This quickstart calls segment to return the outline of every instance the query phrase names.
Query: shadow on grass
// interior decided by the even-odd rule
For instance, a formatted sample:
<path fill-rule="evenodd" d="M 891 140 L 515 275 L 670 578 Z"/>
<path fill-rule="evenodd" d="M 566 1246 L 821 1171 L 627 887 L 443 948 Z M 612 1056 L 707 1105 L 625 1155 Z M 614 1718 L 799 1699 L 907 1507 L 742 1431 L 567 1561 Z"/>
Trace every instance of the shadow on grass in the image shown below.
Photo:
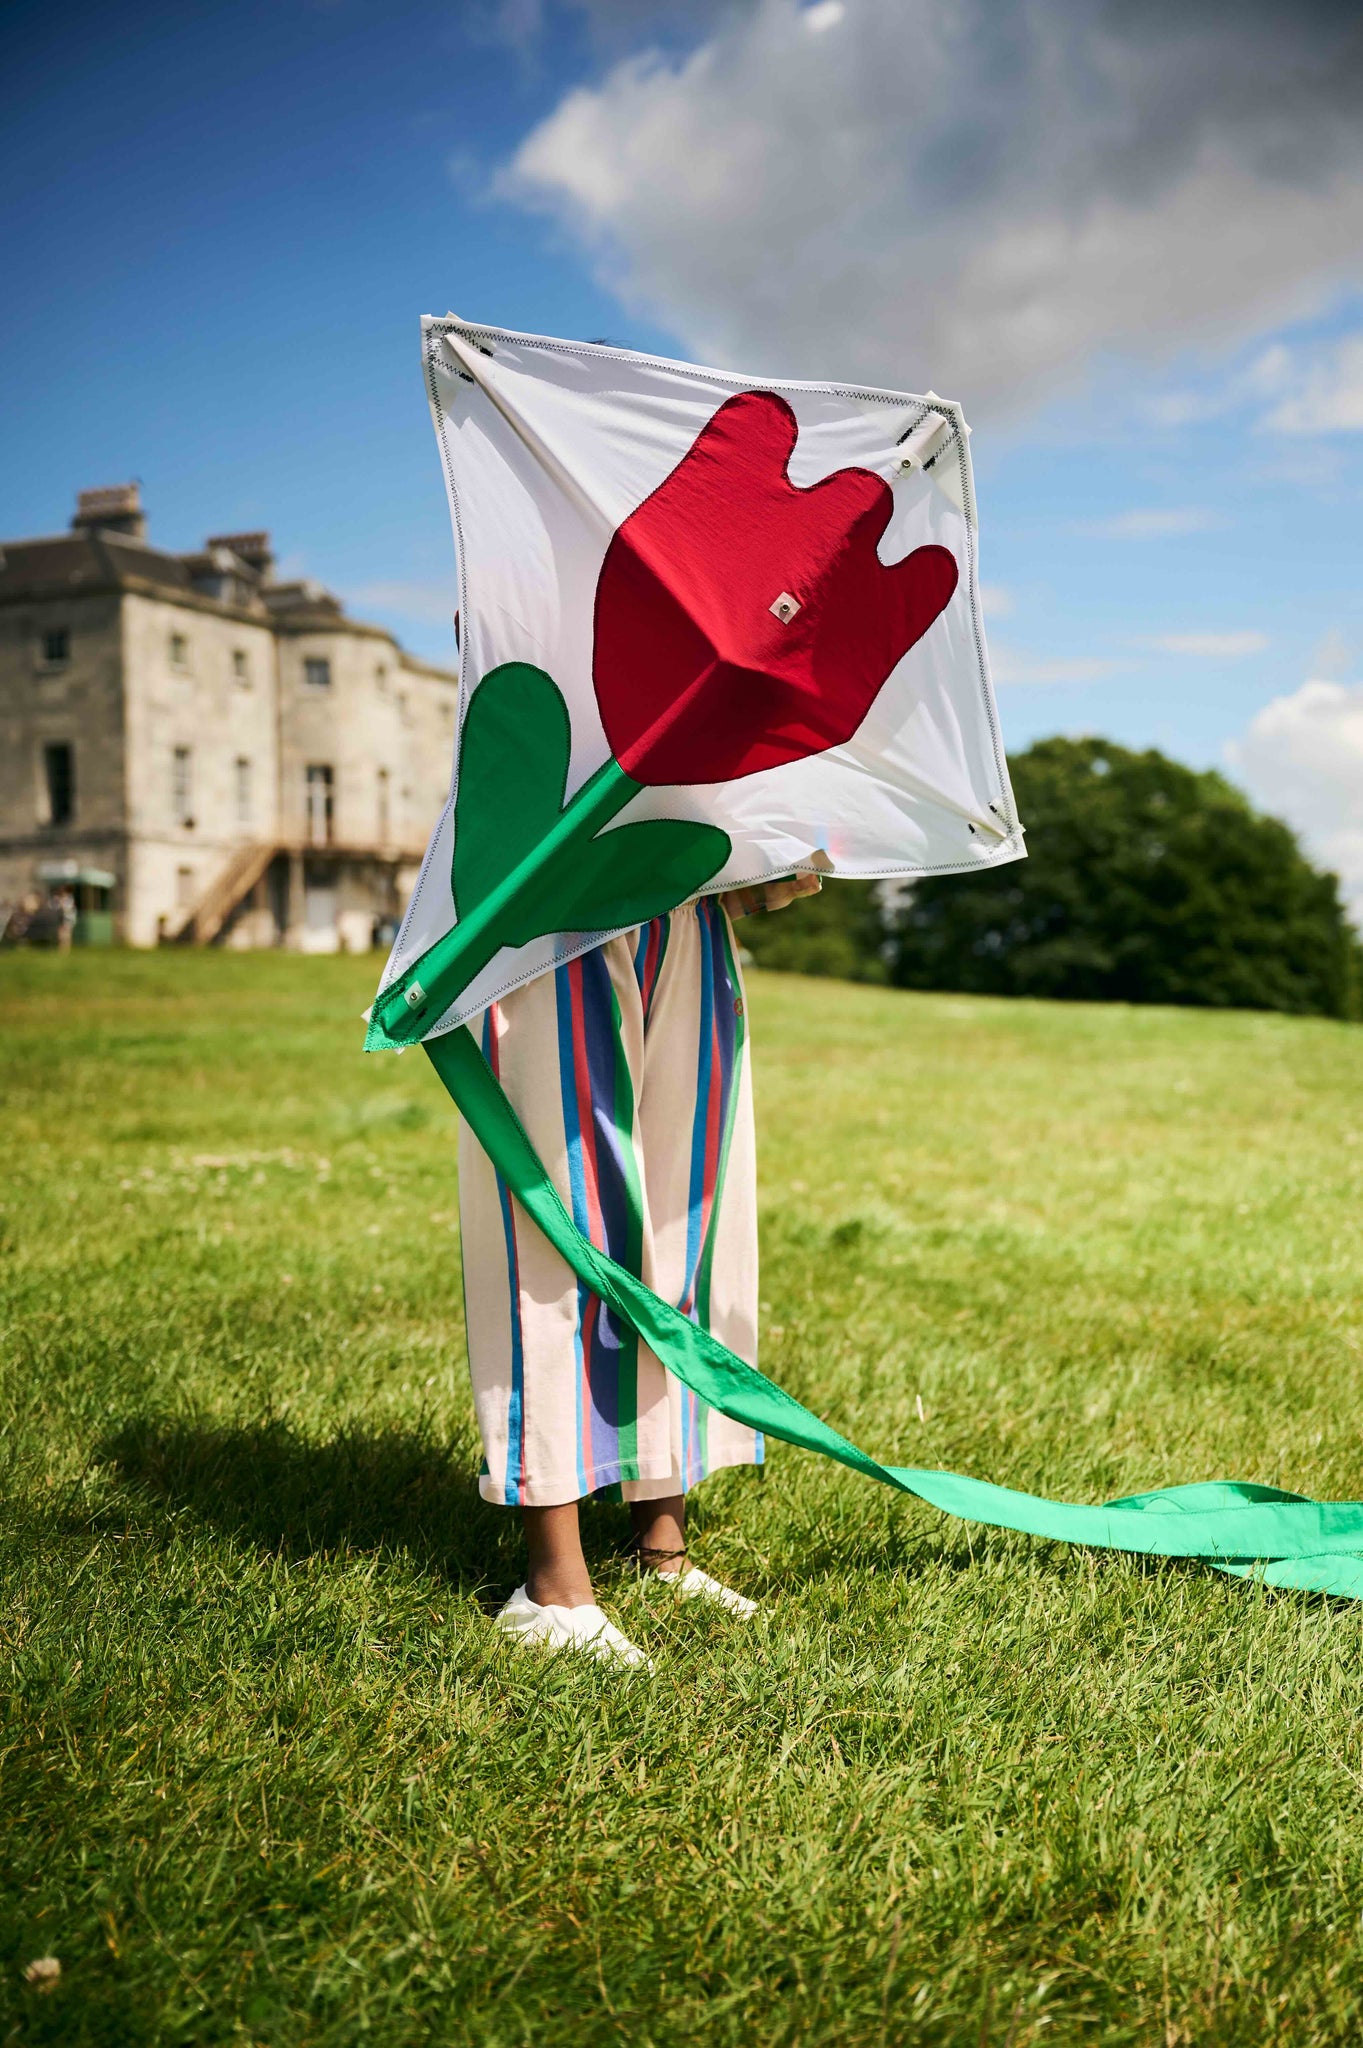
<path fill-rule="evenodd" d="M 482 1500 L 476 1482 L 477 1447 L 471 1438 L 445 1440 L 418 1426 L 346 1427 L 318 1440 L 275 1418 L 236 1427 L 138 1417 L 103 1439 L 97 1454 L 131 1493 L 280 1556 L 371 1554 L 402 1556 L 452 1583 L 493 1612 L 525 1572 L 519 1514 Z M 1088 1552 L 1066 1545 L 1034 1544 L 995 1530 L 933 1518 L 926 1528 L 911 1512 L 871 1520 L 813 1517 L 784 1532 L 789 1565 L 805 1584 L 864 1571 L 908 1581 L 972 1573 L 1002 1548 L 1026 1559 L 1040 1552 L 1058 1579 L 1099 1568 L 1149 1581 L 1206 1574 L 1199 1561 Z M 583 1545 L 594 1574 L 608 1578 L 625 1564 L 629 1532 L 627 1509 L 609 1500 L 594 1500 L 582 1517 Z M 82 1530 L 125 1524 L 127 1501 L 81 1519 Z M 703 1539 L 707 1517 L 702 1510 L 695 1534 Z"/>
<path fill-rule="evenodd" d="M 313 1439 L 277 1419 L 231 1428 L 137 1417 L 103 1440 L 98 1452 L 130 1490 L 277 1554 L 295 1558 L 328 1553 L 400 1553 L 495 1607 L 524 1574 L 519 1515 L 482 1500 L 473 1477 L 477 1462 L 468 1444 L 443 1442 L 421 1429 L 349 1427 L 324 1440 Z M 625 1538 L 623 1511 L 608 1507 L 584 1519 L 584 1547 L 603 1557 L 615 1554 Z"/>

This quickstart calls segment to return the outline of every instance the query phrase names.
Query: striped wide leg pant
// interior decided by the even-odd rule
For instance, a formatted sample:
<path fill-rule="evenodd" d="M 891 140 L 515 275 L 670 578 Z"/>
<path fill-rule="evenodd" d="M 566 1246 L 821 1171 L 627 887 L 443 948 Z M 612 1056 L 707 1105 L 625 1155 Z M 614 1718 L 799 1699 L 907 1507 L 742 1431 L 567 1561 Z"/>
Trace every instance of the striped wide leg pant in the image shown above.
<path fill-rule="evenodd" d="M 484 1052 L 582 1233 L 747 1359 L 756 1363 L 757 1271 L 754 1138 L 744 995 L 730 923 L 720 903 L 707 897 L 542 975 L 490 1008 L 476 1026 Z M 618 1484 L 627 1500 L 682 1493 L 719 1466 L 762 1462 L 763 1438 L 706 1406 L 668 1374 L 648 1347 L 583 1285 L 510 1196 L 474 1137 L 461 1125 L 459 1163 L 461 1224 L 470 1369 L 485 1454 L 479 1489 L 492 1502 L 538 1506 L 560 1504 Z"/>

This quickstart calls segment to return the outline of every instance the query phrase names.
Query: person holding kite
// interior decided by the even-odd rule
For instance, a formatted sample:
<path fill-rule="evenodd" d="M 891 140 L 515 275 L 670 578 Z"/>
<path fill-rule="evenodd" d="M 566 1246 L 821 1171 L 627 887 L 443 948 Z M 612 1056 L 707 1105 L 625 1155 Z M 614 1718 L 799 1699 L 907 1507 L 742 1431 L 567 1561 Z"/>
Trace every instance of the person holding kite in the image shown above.
<path fill-rule="evenodd" d="M 756 1172 L 746 1006 L 729 911 L 778 906 L 819 887 L 817 876 L 803 875 L 753 891 L 701 897 L 534 979 L 485 1011 L 483 1049 L 526 1130 L 590 1238 L 749 1362 L 757 1362 Z M 685 1495 L 714 1469 L 762 1460 L 762 1434 L 715 1411 L 667 1372 L 633 1328 L 584 1286 L 555 1249 L 520 1216 L 468 1124 L 461 1129 L 459 1184 L 469 1361 L 484 1453 L 483 1496 L 521 1506 L 529 1556 L 528 1575 L 499 1615 L 499 1625 L 528 1639 L 607 1648 L 627 1663 L 640 1656 L 597 1608 L 580 1541 L 578 1500 L 614 1488 L 629 1503 L 639 1566 L 674 1585 L 680 1597 L 706 1599 L 746 1617 L 755 1605 L 689 1563 L 685 1553 Z"/>
<path fill-rule="evenodd" d="M 1363 1510 L 1230 1483 L 1173 1488 L 1096 1508 L 1055 1503 L 961 1476 L 880 1465 L 758 1372 L 755 1159 L 745 997 L 729 912 L 778 905 L 833 878 L 962 873 L 1024 857 L 984 653 L 967 430 L 957 407 L 933 395 L 746 378 L 612 348 L 474 327 L 452 316 L 423 321 L 423 364 L 452 510 L 461 585 L 461 709 L 453 785 L 370 1014 L 368 1049 L 422 1044 L 461 1111 L 460 1208 L 470 1366 L 484 1453 L 481 1493 L 524 1514 L 530 1570 L 497 1619 L 517 1639 L 638 1666 L 648 1662 L 596 1606 L 577 1531 L 578 1501 L 610 1487 L 630 1503 L 640 1562 L 690 1597 L 748 1616 L 754 1604 L 693 1566 L 685 1552 L 684 1495 L 712 1470 L 762 1460 L 765 1434 L 806 1446 L 960 1516 L 1099 1546 L 1207 1558 L 1233 1573 L 1263 1568 L 1277 1582 L 1363 1592 Z"/>

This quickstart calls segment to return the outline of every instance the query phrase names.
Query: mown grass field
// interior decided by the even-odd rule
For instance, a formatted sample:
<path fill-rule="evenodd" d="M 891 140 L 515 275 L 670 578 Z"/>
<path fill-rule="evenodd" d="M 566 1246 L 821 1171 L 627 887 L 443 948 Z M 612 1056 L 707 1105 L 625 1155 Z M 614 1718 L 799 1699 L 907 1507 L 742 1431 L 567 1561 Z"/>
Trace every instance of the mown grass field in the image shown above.
<path fill-rule="evenodd" d="M 0 1560 L 0 2040 L 33 2043 L 919 2044 L 1349 2042 L 1363 2022 L 1363 1610 L 1230 1582 L 1202 1569 L 1081 1553 L 952 1523 L 811 1457 L 773 1446 L 767 1478 L 722 1474 L 695 1498 L 697 1556 L 767 1605 L 748 1631 L 641 1591 L 622 1565 L 623 1510 L 592 1509 L 587 1528 L 605 1603 L 658 1660 L 651 1682 L 516 1652 L 485 1619 L 521 1575 L 515 1518 L 480 1503 L 463 1354 L 452 1115 L 424 1059 L 359 1057 L 372 964 L 275 956 L 3 957 L 3 1523 Z M 1273 1017 L 989 1003 L 754 975 L 768 1369 L 870 1449 L 1081 1499 L 1218 1475 L 1363 1497 L 1363 1030 Z M 63 1964 L 55 1990 L 26 1985 L 21 1966 L 49 1953 Z"/>

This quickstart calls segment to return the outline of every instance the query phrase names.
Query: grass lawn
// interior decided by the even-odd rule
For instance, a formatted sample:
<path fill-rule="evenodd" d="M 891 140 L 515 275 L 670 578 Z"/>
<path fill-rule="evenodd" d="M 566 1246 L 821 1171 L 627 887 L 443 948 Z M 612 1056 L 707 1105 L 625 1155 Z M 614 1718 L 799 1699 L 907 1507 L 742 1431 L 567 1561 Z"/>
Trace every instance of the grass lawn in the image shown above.
<path fill-rule="evenodd" d="M 679 2044 L 1347 2042 L 1363 2025 L 1363 1609 L 1234 1583 L 1200 1568 L 1085 1553 L 955 1524 L 819 1460 L 773 1445 L 767 1475 L 719 1474 L 694 1500 L 700 1561 L 767 1604 L 756 1627 L 676 1609 L 630 1582 L 621 1508 L 587 1514 L 604 1603 L 658 1661 L 655 1679 L 625 1683 L 579 1660 L 536 1660 L 495 1638 L 485 1618 L 522 1575 L 515 1516 L 480 1503 L 463 1352 L 452 1113 L 425 1059 L 359 1056 L 373 963 L 258 955 L 3 957 L 3 1524 L 0 1563 L 0 2042 Z M 1325 1496 L 1363 1497 L 1363 1030 L 1281 1017 L 994 1003 L 754 975 L 767 1369 L 870 1450 L 1083 1500 L 1202 1477 L 1253 1477 Z M 63 1964 L 54 1990 L 27 1986 L 21 1966 L 49 1953 Z"/>

